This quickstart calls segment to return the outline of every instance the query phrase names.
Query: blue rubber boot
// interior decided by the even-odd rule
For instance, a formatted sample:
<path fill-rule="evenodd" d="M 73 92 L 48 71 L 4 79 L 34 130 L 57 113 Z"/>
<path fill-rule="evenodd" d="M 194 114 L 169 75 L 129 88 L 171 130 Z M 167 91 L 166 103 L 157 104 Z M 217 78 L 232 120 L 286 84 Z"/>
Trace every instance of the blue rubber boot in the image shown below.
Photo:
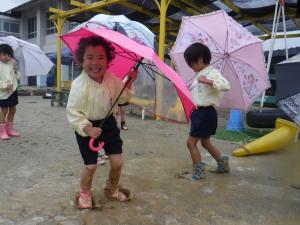
<path fill-rule="evenodd" d="M 205 178 L 205 168 L 206 164 L 203 162 L 202 162 L 198 164 L 193 164 L 193 172 L 192 179 L 195 180 L 199 180 Z"/>
<path fill-rule="evenodd" d="M 229 157 L 227 156 L 222 156 L 220 160 L 217 161 L 217 165 L 218 165 L 216 170 L 214 171 L 217 173 L 229 173 Z"/>

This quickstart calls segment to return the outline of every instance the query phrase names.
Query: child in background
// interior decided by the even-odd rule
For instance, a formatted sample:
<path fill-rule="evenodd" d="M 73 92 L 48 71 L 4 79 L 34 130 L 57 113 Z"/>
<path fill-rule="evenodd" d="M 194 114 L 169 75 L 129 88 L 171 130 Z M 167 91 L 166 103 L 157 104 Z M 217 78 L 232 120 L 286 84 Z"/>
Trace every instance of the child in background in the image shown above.
<path fill-rule="evenodd" d="M 81 74 L 72 83 L 69 97 L 66 109 L 68 120 L 74 129 L 79 149 L 85 165 L 81 175 L 80 188 L 80 194 L 78 202 L 80 208 L 92 208 L 92 186 L 93 176 L 97 167 L 98 152 L 94 152 L 89 149 L 89 142 L 90 138 L 94 138 L 96 147 L 100 140 L 105 142 L 104 148 L 105 152 L 108 156 L 111 167 L 105 189 L 106 193 L 111 199 L 124 202 L 129 200 L 128 196 L 120 189 L 119 182 L 121 171 L 123 165 L 122 148 L 123 143 L 120 137 L 120 131 L 117 125 L 116 118 L 112 115 L 119 109 L 116 104 L 110 115 L 105 121 L 101 128 L 98 127 L 109 111 L 113 103 L 123 87 L 122 81 L 118 79 L 115 75 L 107 71 L 110 62 L 114 59 L 115 53 L 112 45 L 101 37 L 91 36 L 93 37 L 81 38 L 78 49 L 76 51 L 76 56 L 83 69 Z M 125 90 L 118 101 L 120 104 L 127 102 L 131 97 L 133 93 L 131 90 L 132 82 L 135 80 L 137 73 L 129 73 L 130 79 Z"/>
<path fill-rule="evenodd" d="M 17 90 L 18 80 L 20 76 L 14 56 L 13 50 L 11 46 L 7 44 L 0 44 L 0 140 L 6 140 L 12 137 L 16 137 L 20 136 L 13 128 L 13 124 L 14 118 L 16 111 L 16 106 L 18 103 L 18 95 Z"/>
<path fill-rule="evenodd" d="M 108 156 L 106 155 L 104 150 L 102 148 L 102 150 L 98 152 L 98 156 L 97 163 L 99 165 L 105 165 L 106 161 L 108 158 Z"/>
<path fill-rule="evenodd" d="M 123 104 L 118 104 L 119 108 L 120 121 L 121 127 L 120 125 L 121 129 L 122 130 L 128 130 L 128 126 L 126 124 L 125 118 L 126 108 L 129 104 L 129 102 L 127 102 Z"/>
<path fill-rule="evenodd" d="M 128 130 L 128 126 L 126 124 L 126 111 L 130 103 L 128 102 L 126 102 L 122 104 L 118 104 L 119 108 L 118 113 L 117 111 L 116 117 L 120 116 L 120 126 L 121 130 Z M 127 77 L 123 80 L 124 84 L 127 80 Z M 133 87 L 131 87 L 134 92 L 134 85 L 131 86 Z M 138 69 L 136 69 L 136 73 L 138 73 Z"/>
<path fill-rule="evenodd" d="M 208 47 L 200 43 L 194 43 L 187 48 L 184 53 L 184 57 L 186 62 L 197 74 L 194 79 L 193 84 L 190 91 L 196 107 L 191 116 L 191 127 L 188 139 L 187 140 L 187 146 L 189 150 L 193 164 L 193 172 L 192 179 L 197 180 L 204 178 L 205 168 L 205 163 L 202 161 L 200 152 L 196 145 L 200 141 L 203 148 L 205 148 L 212 156 L 216 161 L 218 166 L 215 172 L 220 173 L 229 173 L 228 156 L 222 156 L 219 150 L 211 143 L 210 136 L 215 134 L 217 126 L 217 113 L 215 107 L 219 105 L 224 91 L 230 90 L 230 84 L 221 74 L 218 70 L 209 65 L 211 60 L 211 54 Z"/>

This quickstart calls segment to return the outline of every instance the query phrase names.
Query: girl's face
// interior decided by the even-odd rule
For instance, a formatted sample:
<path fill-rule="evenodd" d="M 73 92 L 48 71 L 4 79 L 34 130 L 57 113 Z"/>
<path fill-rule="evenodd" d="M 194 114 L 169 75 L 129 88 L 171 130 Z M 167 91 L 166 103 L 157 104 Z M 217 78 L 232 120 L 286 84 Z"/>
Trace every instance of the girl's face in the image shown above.
<path fill-rule="evenodd" d="M 97 81 L 102 78 L 108 67 L 107 56 L 103 46 L 88 46 L 85 51 L 84 55 L 83 56 L 83 61 L 82 66 L 86 73 L 88 73 L 91 77 Z"/>
<path fill-rule="evenodd" d="M 205 68 L 207 65 L 203 63 L 203 59 L 201 58 L 196 62 L 198 63 L 195 63 L 191 64 L 191 68 L 192 68 L 194 72 L 198 72 Z"/>
<path fill-rule="evenodd" d="M 8 63 L 12 58 L 9 54 L 0 53 L 0 61 L 4 63 Z"/>

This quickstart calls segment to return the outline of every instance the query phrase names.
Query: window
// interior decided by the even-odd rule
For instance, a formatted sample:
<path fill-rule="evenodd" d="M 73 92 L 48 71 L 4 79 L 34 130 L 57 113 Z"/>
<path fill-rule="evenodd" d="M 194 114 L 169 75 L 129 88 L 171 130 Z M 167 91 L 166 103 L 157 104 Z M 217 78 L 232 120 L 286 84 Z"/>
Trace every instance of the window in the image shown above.
<path fill-rule="evenodd" d="M 33 38 L 35 38 L 37 35 L 37 21 L 36 17 L 31 17 L 33 18 L 30 18 L 27 20 L 28 24 L 28 39 Z"/>
<path fill-rule="evenodd" d="M 49 16 L 53 14 L 50 13 L 47 13 L 47 28 L 46 33 L 49 34 L 57 33 L 56 27 L 53 21 L 49 20 Z"/>
<path fill-rule="evenodd" d="M 0 36 L 2 36 L 11 35 L 16 37 L 20 37 L 20 24 L 19 22 L 4 20 L 0 20 Z"/>
<path fill-rule="evenodd" d="M 75 22 L 70 22 L 69 25 L 69 30 L 71 30 L 80 24 L 81 23 Z"/>

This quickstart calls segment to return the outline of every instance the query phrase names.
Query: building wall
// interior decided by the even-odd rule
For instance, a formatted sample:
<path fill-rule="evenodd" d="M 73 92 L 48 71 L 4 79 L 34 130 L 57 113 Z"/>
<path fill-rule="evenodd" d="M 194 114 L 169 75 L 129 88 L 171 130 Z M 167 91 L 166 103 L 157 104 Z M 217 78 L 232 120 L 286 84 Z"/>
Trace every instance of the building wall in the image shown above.
<path fill-rule="evenodd" d="M 41 0 L 37 1 L 34 1 L 15 10 L 21 13 L 21 18 L 19 19 L 14 18 L 0 15 L 0 21 L 2 17 L 9 20 L 14 21 L 18 21 L 20 24 L 20 38 L 24 40 L 38 45 L 46 54 L 49 53 L 57 52 L 57 34 L 47 34 L 47 20 L 48 8 L 52 7 L 64 10 L 67 10 L 69 6 L 69 2 L 62 0 L 55 0 L 51 1 L 45 0 Z M 27 85 L 32 83 L 32 80 L 36 79 L 36 86 L 46 86 L 47 73 L 43 76 L 36 76 L 36 78 L 22 76 L 20 81 L 21 85 Z M 36 37 L 32 38 L 28 38 L 28 19 L 33 17 L 37 17 L 37 22 Z M 62 65 L 62 80 L 68 80 L 69 78 L 70 70 L 69 66 Z M 69 29 L 69 21 L 65 21 L 63 29 L 62 34 L 67 33 Z M 66 47 L 63 44 L 62 47 Z"/>
<path fill-rule="evenodd" d="M 21 34 L 21 38 L 27 41 L 38 45 L 46 54 L 58 51 L 57 50 L 57 33 L 51 34 L 46 34 L 47 28 L 47 16 L 49 7 L 53 7 L 61 9 L 65 9 L 69 6 L 65 1 L 59 0 L 61 1 L 53 1 L 41 0 L 36 3 L 29 4 L 20 9 L 21 13 L 22 29 Z M 35 38 L 28 38 L 28 19 L 33 17 L 36 16 L 37 20 L 37 34 Z M 36 86 L 46 86 L 46 82 L 47 76 L 36 76 Z M 68 80 L 69 68 L 70 67 L 62 65 L 62 80 Z M 23 77 L 21 84 L 28 85 L 28 77 Z M 63 33 L 67 33 L 69 25 L 66 22 L 63 28 Z"/>

